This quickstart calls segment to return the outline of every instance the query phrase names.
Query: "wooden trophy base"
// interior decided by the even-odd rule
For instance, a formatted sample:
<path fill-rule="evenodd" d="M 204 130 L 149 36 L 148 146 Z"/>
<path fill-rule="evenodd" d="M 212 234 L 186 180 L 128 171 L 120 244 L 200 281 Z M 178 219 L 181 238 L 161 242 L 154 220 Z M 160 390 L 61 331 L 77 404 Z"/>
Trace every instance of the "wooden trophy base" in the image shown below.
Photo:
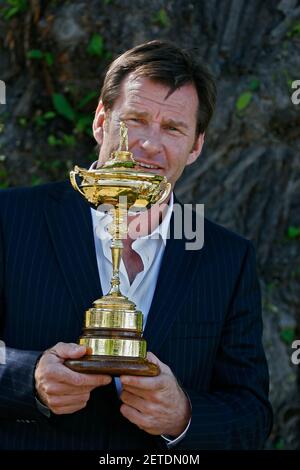
<path fill-rule="evenodd" d="M 157 376 L 160 372 L 159 367 L 145 359 L 139 358 L 133 358 L 109 356 L 104 356 L 88 355 L 78 359 L 70 359 L 65 361 L 64 364 L 73 371 L 81 373 L 98 374 L 105 374 L 113 376 L 127 375 L 146 376 Z"/>

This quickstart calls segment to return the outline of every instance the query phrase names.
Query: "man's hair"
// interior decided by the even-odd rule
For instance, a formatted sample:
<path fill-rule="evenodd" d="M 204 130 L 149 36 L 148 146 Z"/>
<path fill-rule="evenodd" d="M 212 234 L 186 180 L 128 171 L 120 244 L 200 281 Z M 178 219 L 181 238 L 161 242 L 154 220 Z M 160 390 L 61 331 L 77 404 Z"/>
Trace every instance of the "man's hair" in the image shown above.
<path fill-rule="evenodd" d="M 180 87 L 190 83 L 194 85 L 196 89 L 199 101 L 197 116 L 196 136 L 203 133 L 207 127 L 210 120 L 213 114 L 216 100 L 216 88 L 214 80 L 211 74 L 203 63 L 191 53 L 176 46 L 166 41 L 159 40 L 155 40 L 137 46 L 127 51 L 112 62 L 106 74 L 102 88 L 101 97 L 105 110 L 111 110 L 120 93 L 120 90 L 123 79 L 128 75 L 133 72 L 135 77 L 145 77 L 169 87 L 170 91 L 167 97 Z"/>

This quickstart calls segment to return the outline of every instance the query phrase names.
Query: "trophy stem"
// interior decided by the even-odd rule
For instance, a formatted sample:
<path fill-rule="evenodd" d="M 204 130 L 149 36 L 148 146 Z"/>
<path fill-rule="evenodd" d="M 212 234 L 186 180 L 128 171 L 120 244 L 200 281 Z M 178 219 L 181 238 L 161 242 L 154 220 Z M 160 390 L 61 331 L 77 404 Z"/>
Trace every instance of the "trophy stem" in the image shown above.
<path fill-rule="evenodd" d="M 123 248 L 123 244 L 122 240 L 113 240 L 111 244 L 112 261 L 113 269 L 113 274 L 111 280 L 111 288 L 108 294 L 109 295 L 117 296 L 121 295 L 120 288 L 120 283 L 119 270 L 122 253 Z"/>
<path fill-rule="evenodd" d="M 119 271 L 123 248 L 123 244 L 122 239 L 126 236 L 127 232 L 127 224 L 125 220 L 127 216 L 127 207 L 122 200 L 123 203 L 118 204 L 112 211 L 113 221 L 110 226 L 109 230 L 113 238 L 112 240 L 111 247 L 112 258 L 113 274 L 111 280 L 111 287 L 110 291 L 107 295 L 116 296 L 121 296 L 120 287 L 120 280 Z"/>

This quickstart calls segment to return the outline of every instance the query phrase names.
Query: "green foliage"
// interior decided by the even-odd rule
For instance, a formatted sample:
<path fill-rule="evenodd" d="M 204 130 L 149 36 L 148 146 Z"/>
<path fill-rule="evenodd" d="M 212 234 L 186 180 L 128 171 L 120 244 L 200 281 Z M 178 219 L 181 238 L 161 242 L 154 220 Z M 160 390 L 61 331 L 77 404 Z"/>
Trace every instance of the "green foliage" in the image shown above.
<path fill-rule="evenodd" d="M 93 120 L 93 116 L 90 114 L 83 114 L 79 111 L 98 94 L 91 92 L 82 99 L 77 106 L 75 110 L 70 103 L 64 95 L 55 93 L 52 96 L 53 103 L 54 107 L 58 114 L 62 116 L 66 119 L 70 121 L 74 124 L 74 129 L 75 133 L 86 133 L 91 136 L 92 136 L 91 128 Z"/>
<path fill-rule="evenodd" d="M 34 118 L 33 120 L 34 124 L 38 127 L 42 127 L 45 126 L 48 121 L 52 119 L 56 116 L 56 113 L 52 111 L 48 111 L 43 114 L 38 113 Z"/>
<path fill-rule="evenodd" d="M 236 108 L 238 112 L 240 112 L 246 109 L 250 102 L 251 102 L 253 94 L 249 91 L 245 91 L 247 92 L 243 92 L 239 97 L 236 102 Z"/>
<path fill-rule="evenodd" d="M 161 26 L 161 27 L 168 28 L 170 27 L 171 23 L 170 19 L 165 9 L 163 8 L 161 8 L 153 17 L 153 21 Z"/>
<path fill-rule="evenodd" d="M 93 117 L 90 115 L 83 115 L 78 118 L 75 128 L 75 131 L 78 133 L 82 133 L 85 131 L 86 131 L 91 128 L 93 120 Z"/>
<path fill-rule="evenodd" d="M 29 5 L 27 0 L 7 0 L 6 3 L 7 6 L 3 11 L 2 15 L 5 20 L 8 20 L 19 14 L 24 12 L 28 9 Z"/>
<path fill-rule="evenodd" d="M 76 141 L 75 137 L 71 134 L 62 134 L 62 138 L 58 138 L 54 135 L 50 134 L 52 135 L 49 135 L 47 141 L 49 146 L 54 147 L 64 147 L 62 146 L 72 147 L 76 145 Z"/>
<path fill-rule="evenodd" d="M 45 52 L 44 54 L 44 58 L 48 66 L 52 66 L 54 62 L 54 58 L 52 53 L 48 52 Z"/>
<path fill-rule="evenodd" d="M 53 93 L 52 98 L 53 101 L 53 105 L 58 114 L 59 114 L 68 120 L 72 122 L 74 122 L 76 117 L 76 113 L 67 99 L 64 95 L 57 93 Z"/>
<path fill-rule="evenodd" d="M 101 35 L 95 33 L 91 38 L 89 43 L 87 47 L 87 51 L 89 55 L 93 56 L 97 56 L 99 57 L 103 56 L 104 52 L 104 43 L 103 39 Z"/>
<path fill-rule="evenodd" d="M 97 92 L 93 91 L 84 96 L 77 106 L 78 109 L 81 109 L 85 107 L 85 105 L 95 98 L 97 97 Z"/>
<path fill-rule="evenodd" d="M 287 235 L 289 239 L 295 239 L 300 237 L 300 227 L 293 226 L 289 226 L 291 227 L 288 227 L 288 231 Z"/>
<path fill-rule="evenodd" d="M 249 89 L 254 92 L 259 90 L 260 86 L 260 80 L 256 78 L 254 78 L 250 81 L 249 85 Z"/>
<path fill-rule="evenodd" d="M 18 124 L 22 127 L 26 127 L 28 124 L 28 122 L 26 118 L 24 117 L 20 117 L 18 120 Z"/>
<path fill-rule="evenodd" d="M 297 21 L 287 33 L 286 36 L 289 38 L 296 37 L 300 37 L 300 21 Z"/>
<path fill-rule="evenodd" d="M 62 144 L 65 146 L 70 147 L 74 147 L 76 144 L 76 140 L 74 136 L 75 135 L 69 134 L 63 134 L 62 139 Z"/>
<path fill-rule="evenodd" d="M 288 345 L 291 345 L 295 338 L 295 332 L 294 328 L 288 327 L 284 328 L 283 328 L 280 333 L 280 337 L 283 342 Z"/>
<path fill-rule="evenodd" d="M 274 446 L 275 449 L 278 450 L 283 450 L 285 446 L 284 444 L 284 440 L 282 438 L 278 438 L 275 443 Z"/>
<path fill-rule="evenodd" d="M 54 61 L 54 58 L 52 53 L 48 52 L 44 52 L 38 49 L 32 49 L 34 50 L 29 50 L 26 55 L 29 59 L 38 60 L 44 60 L 49 67 L 53 65 Z"/>
<path fill-rule="evenodd" d="M 42 184 L 43 182 L 42 178 L 36 175 L 32 175 L 31 180 L 31 186 L 36 186 Z"/>
<path fill-rule="evenodd" d="M 1 161 L 0 163 L 0 188 L 4 189 L 9 187 L 9 182 L 8 173 L 5 167 Z"/>
<path fill-rule="evenodd" d="M 33 59 L 42 59 L 44 55 L 42 51 L 40 50 L 29 50 L 27 53 L 27 57 Z"/>

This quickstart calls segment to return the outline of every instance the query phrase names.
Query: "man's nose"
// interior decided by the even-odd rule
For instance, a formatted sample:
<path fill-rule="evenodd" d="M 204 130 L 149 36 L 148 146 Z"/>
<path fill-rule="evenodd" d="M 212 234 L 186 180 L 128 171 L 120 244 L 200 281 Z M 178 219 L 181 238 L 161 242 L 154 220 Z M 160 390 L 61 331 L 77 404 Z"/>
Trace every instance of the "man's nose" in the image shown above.
<path fill-rule="evenodd" d="M 150 156 L 154 155 L 160 152 L 161 150 L 162 145 L 161 141 L 160 130 L 158 129 L 152 129 L 141 139 L 140 143 L 143 150 Z"/>

